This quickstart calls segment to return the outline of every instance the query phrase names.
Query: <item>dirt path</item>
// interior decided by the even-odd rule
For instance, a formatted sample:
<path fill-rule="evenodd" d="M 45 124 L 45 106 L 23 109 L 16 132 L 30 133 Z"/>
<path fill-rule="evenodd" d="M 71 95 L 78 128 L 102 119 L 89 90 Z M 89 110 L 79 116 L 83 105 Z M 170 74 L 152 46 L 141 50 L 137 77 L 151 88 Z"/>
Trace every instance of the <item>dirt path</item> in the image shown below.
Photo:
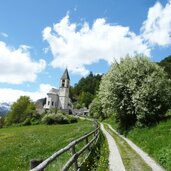
<path fill-rule="evenodd" d="M 143 151 L 131 141 L 128 139 L 118 134 L 111 126 L 112 125 L 107 124 L 110 129 L 114 132 L 120 137 L 126 141 L 129 145 L 131 148 L 135 150 L 138 155 L 139 153 L 139 155 L 148 165 L 153 171 L 165 171 L 165 169 L 163 168 L 158 164 L 150 157 L 149 156 L 148 154 Z"/>
<path fill-rule="evenodd" d="M 106 137 L 109 147 L 109 170 L 112 171 L 125 171 L 125 168 L 122 161 L 119 151 L 115 142 L 113 138 L 105 129 L 103 124 L 101 122 L 101 129 L 104 134 Z"/>

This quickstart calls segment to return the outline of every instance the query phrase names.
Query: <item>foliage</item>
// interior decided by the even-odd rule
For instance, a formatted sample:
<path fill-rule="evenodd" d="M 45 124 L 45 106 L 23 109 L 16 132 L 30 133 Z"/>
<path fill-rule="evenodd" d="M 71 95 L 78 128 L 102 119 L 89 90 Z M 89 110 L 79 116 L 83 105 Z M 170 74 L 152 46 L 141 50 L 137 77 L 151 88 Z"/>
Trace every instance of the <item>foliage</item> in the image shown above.
<path fill-rule="evenodd" d="M 8 114 L 6 118 L 6 125 L 16 124 L 24 122 L 26 118 L 31 117 L 31 116 L 35 111 L 35 104 L 31 101 L 30 97 L 26 96 L 21 96 L 16 102 L 15 101 L 11 107 L 11 111 Z"/>
<path fill-rule="evenodd" d="M 69 121 L 67 117 L 62 114 L 56 114 L 52 113 L 54 114 L 49 114 L 45 115 L 42 119 L 42 123 L 49 125 L 54 124 L 65 124 L 69 123 Z"/>
<path fill-rule="evenodd" d="M 90 113 L 89 111 L 90 115 L 91 116 L 98 119 L 98 118 L 103 120 L 105 117 L 103 114 L 102 109 L 101 102 L 100 104 L 100 99 L 97 97 L 96 96 L 90 105 Z"/>
<path fill-rule="evenodd" d="M 87 107 L 88 107 L 90 103 L 91 103 L 94 98 L 95 95 L 99 88 L 99 86 L 101 79 L 102 76 L 98 74 L 97 75 L 93 75 L 93 74 L 91 71 L 90 74 L 86 77 L 81 78 L 79 82 L 74 87 L 70 87 L 70 98 L 71 98 L 73 103 L 74 103 L 76 108 Z"/>
<path fill-rule="evenodd" d="M 108 157 L 109 153 L 107 141 L 101 131 L 99 134 L 99 136 L 98 140 L 95 146 L 94 144 L 91 148 L 91 152 L 89 156 L 82 165 L 80 169 L 81 171 L 85 171 L 89 170 L 94 171 L 108 171 Z"/>
<path fill-rule="evenodd" d="M 171 56 L 169 56 L 165 58 L 158 63 L 161 67 L 163 67 L 166 73 L 168 74 L 169 78 L 171 78 Z"/>
<path fill-rule="evenodd" d="M 115 62 L 111 67 L 110 71 L 103 77 L 100 86 L 98 97 L 102 106 L 102 112 L 108 116 L 114 114 L 116 119 L 119 124 L 119 129 L 122 131 L 127 130 L 131 127 L 136 125 L 139 126 L 148 126 L 154 123 L 157 123 L 160 119 L 166 112 L 171 105 L 171 81 L 167 77 L 165 73 L 162 68 L 145 57 L 141 55 L 134 56 L 136 57 L 131 57 L 127 56 L 125 59 L 121 59 L 120 63 Z"/>
<path fill-rule="evenodd" d="M 79 121 L 78 123 L 66 125 L 40 125 L 30 126 L 12 127 L 4 128 L 0 129 L 0 165 L 1 171 L 13 171 L 11 170 L 20 171 L 29 171 L 29 161 L 33 159 L 45 159 L 50 156 L 55 152 L 64 147 L 71 142 L 71 140 L 78 138 L 82 136 L 87 132 L 91 131 L 94 127 L 92 122 L 88 121 Z M 61 166 L 67 161 L 71 154 L 68 153 L 62 157 L 58 158 L 57 162 L 53 162 L 48 170 L 52 171 L 61 170 Z"/>
<path fill-rule="evenodd" d="M 131 130 L 128 134 L 128 138 L 129 138 L 135 143 L 139 146 L 151 156 L 164 167 L 165 167 L 166 170 L 171 170 L 171 132 L 170 134 L 171 128 L 171 119 L 168 119 L 168 120 L 160 122 L 159 124 L 150 128 L 135 128 Z"/>
<path fill-rule="evenodd" d="M 70 123 L 74 123 L 78 122 L 78 119 L 74 117 L 70 116 L 68 116 L 69 122 Z"/>
<path fill-rule="evenodd" d="M 1 129 L 4 125 L 4 117 L 1 117 L 0 115 L 0 127 Z"/>
<path fill-rule="evenodd" d="M 103 120 L 103 123 L 106 123 L 111 125 L 114 129 L 118 131 L 117 129 L 118 127 L 118 122 L 117 124 L 116 119 L 114 115 L 111 116 Z"/>
<path fill-rule="evenodd" d="M 75 118 L 71 116 L 64 115 L 64 114 L 58 111 L 57 113 L 53 113 L 47 114 L 42 118 L 42 123 L 49 125 L 54 124 L 64 124 L 75 123 L 77 122 L 77 118 Z"/>
<path fill-rule="evenodd" d="M 89 105 L 92 101 L 94 97 L 94 95 L 88 92 L 83 92 L 85 91 L 81 92 L 81 93 L 78 98 L 78 102 L 80 103 L 82 107 L 88 107 Z"/>
<path fill-rule="evenodd" d="M 30 118 L 26 118 L 24 122 L 23 121 L 22 125 L 25 126 L 31 125 L 31 119 Z"/>

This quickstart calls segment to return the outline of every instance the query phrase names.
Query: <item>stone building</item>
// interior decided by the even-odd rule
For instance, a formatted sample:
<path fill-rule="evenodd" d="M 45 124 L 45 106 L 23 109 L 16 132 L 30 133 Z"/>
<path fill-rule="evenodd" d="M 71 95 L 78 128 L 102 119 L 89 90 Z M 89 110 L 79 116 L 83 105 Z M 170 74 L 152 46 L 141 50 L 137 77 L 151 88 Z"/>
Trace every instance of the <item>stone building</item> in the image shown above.
<path fill-rule="evenodd" d="M 43 107 L 46 109 L 56 109 L 54 108 L 58 109 L 63 110 L 63 111 L 68 112 L 72 110 L 72 105 L 71 101 L 69 97 L 70 78 L 68 72 L 68 70 L 66 69 L 63 74 L 60 80 L 60 85 L 59 89 L 53 88 L 47 93 L 47 97 L 45 106 Z"/>

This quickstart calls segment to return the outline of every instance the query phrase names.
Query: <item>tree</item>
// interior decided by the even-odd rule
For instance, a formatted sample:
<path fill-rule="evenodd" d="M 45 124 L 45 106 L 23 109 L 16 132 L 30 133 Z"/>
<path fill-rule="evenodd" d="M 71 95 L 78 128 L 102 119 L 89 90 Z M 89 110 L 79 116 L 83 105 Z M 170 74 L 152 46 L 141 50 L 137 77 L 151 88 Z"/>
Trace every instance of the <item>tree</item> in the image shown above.
<path fill-rule="evenodd" d="M 147 58 L 141 55 L 136 55 L 135 57 L 131 57 L 127 56 L 125 59 L 121 59 L 120 63 L 114 62 L 111 67 L 109 72 L 103 76 L 100 86 L 98 97 L 102 106 L 102 112 L 108 115 L 113 114 L 118 122 L 120 130 L 127 130 L 131 127 L 136 125 L 139 126 L 148 126 L 159 121 L 160 119 L 166 112 L 171 105 L 171 81 L 167 77 L 164 71 L 161 67 L 156 64 L 152 62 Z"/>
<path fill-rule="evenodd" d="M 15 101 L 11 107 L 11 111 L 8 114 L 6 120 L 6 124 L 9 125 L 14 123 L 14 124 L 23 122 L 27 117 L 31 117 L 31 116 L 35 110 L 35 104 L 31 101 L 30 97 L 26 96 L 21 96 L 16 102 Z"/>
<path fill-rule="evenodd" d="M 166 73 L 168 74 L 169 78 L 171 78 L 171 56 L 169 56 L 159 62 L 158 64 L 163 67 Z"/>
<path fill-rule="evenodd" d="M 97 75 L 93 75 L 93 74 L 91 71 L 90 74 L 86 77 L 81 78 L 79 82 L 74 87 L 70 87 L 70 97 L 72 101 L 75 105 L 75 107 L 79 106 L 84 107 L 85 105 L 87 108 L 92 101 L 97 91 L 98 91 L 101 79 L 102 76 L 98 74 Z"/>
<path fill-rule="evenodd" d="M 82 106 L 83 107 L 87 107 L 87 109 L 89 105 L 92 101 L 94 97 L 91 93 L 87 92 L 82 92 L 80 95 L 78 100 L 79 102 Z"/>
<path fill-rule="evenodd" d="M 1 129 L 4 125 L 4 117 L 0 116 L 0 127 Z"/>
<path fill-rule="evenodd" d="M 106 118 L 103 113 L 102 110 L 102 104 L 101 106 L 100 99 L 97 97 L 99 96 L 95 97 L 90 105 L 90 116 L 91 116 L 98 119 L 99 117 L 102 121 L 105 117 Z"/>

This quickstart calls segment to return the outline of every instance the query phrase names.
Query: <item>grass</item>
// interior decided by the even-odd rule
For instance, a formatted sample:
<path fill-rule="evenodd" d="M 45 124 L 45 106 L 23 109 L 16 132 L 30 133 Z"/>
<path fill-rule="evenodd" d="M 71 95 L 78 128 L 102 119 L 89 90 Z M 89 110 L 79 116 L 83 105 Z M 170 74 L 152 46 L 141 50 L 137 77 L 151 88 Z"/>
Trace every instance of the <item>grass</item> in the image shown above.
<path fill-rule="evenodd" d="M 128 133 L 128 138 L 129 138 L 135 143 L 139 146 L 151 156 L 167 170 L 171 170 L 171 119 L 169 120 L 160 122 L 158 125 L 150 128 L 136 128 L 132 130 Z"/>
<path fill-rule="evenodd" d="M 129 171 L 151 171 L 151 169 L 142 159 L 127 143 L 127 142 L 120 137 L 115 133 L 106 125 L 105 126 L 106 130 L 110 133 L 115 140 L 120 152 L 121 156 L 122 159 L 126 170 Z"/>
<path fill-rule="evenodd" d="M 107 141 L 105 137 L 102 133 L 101 131 L 99 137 L 99 138 L 96 145 L 92 147 L 92 150 L 89 156 L 85 162 L 83 164 L 80 171 L 109 171 L 108 168 L 108 157 L 109 153 Z"/>
<path fill-rule="evenodd" d="M 169 119 L 165 121 L 161 121 L 158 125 L 148 128 L 135 128 L 129 131 L 127 135 L 127 137 L 133 141 L 136 144 L 143 150 L 147 153 L 155 160 L 167 170 L 171 170 L 171 119 Z M 115 129 L 117 129 L 117 123 L 116 123 L 114 118 L 109 118 L 107 119 L 102 122 L 107 123 L 108 123 Z M 171 111 L 168 115 L 169 116 L 171 115 Z"/>
<path fill-rule="evenodd" d="M 54 125 L 50 126 L 44 125 L 40 125 L 20 127 L 16 127 L 6 128 L 0 129 L 0 171 L 20 171 L 29 170 L 29 161 L 32 159 L 44 159 L 48 157 L 58 150 L 65 146 L 74 139 L 80 137 L 94 128 L 93 123 L 89 121 L 79 121 L 78 123 L 62 125 Z M 57 160 L 57 162 L 54 162 L 48 170 L 61 170 L 59 169 L 70 155 L 66 153 L 66 154 Z M 57 167 L 56 169 L 56 165 L 58 165 Z"/>
<path fill-rule="evenodd" d="M 116 131 L 118 127 L 118 125 L 115 120 L 116 120 L 114 116 L 112 116 L 108 118 L 104 120 L 103 119 L 103 123 L 107 123 L 111 125 Z"/>
<path fill-rule="evenodd" d="M 97 166 L 96 171 L 109 171 L 108 166 L 109 160 L 108 162 L 109 153 L 108 144 L 106 139 L 103 134 L 104 141 L 103 139 L 103 144 L 101 145 L 100 154 L 100 158 L 99 158 Z M 102 143 L 101 141 L 100 143 Z"/>

